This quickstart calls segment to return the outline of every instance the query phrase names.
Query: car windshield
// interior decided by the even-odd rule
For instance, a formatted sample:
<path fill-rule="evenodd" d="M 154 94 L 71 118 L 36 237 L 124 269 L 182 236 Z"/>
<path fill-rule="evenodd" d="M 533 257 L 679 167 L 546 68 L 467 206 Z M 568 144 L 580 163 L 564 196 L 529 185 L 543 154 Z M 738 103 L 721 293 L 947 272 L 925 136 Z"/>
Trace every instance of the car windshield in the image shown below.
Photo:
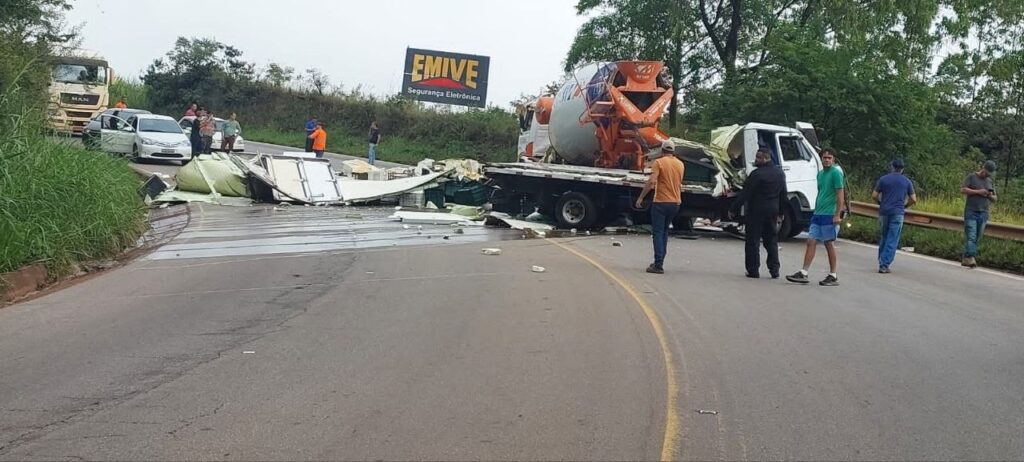
<path fill-rule="evenodd" d="M 102 66 L 77 64 L 56 64 L 53 70 L 53 79 L 55 82 L 74 83 L 85 83 L 95 85 L 101 85 L 106 83 L 107 69 Z"/>
<path fill-rule="evenodd" d="M 139 132 L 182 133 L 181 128 L 173 120 L 161 119 L 139 119 Z"/>

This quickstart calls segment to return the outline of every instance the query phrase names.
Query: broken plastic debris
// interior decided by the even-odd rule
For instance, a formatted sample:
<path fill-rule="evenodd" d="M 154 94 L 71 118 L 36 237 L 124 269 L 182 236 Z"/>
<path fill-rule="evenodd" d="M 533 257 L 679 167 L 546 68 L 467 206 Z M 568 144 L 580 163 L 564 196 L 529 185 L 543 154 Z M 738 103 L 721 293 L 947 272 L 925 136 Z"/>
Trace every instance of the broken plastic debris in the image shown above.
<path fill-rule="evenodd" d="M 458 228 L 454 230 L 455 234 L 464 234 L 464 229 L 460 228 Z"/>
<path fill-rule="evenodd" d="M 711 410 L 706 410 L 700 409 L 702 410 L 697 410 L 698 414 L 707 415 L 717 415 L 719 411 Z"/>
<path fill-rule="evenodd" d="M 449 240 L 450 238 L 450 236 L 448 235 L 444 235 L 441 237 L 445 240 Z"/>
<path fill-rule="evenodd" d="M 410 225 L 403 225 L 402 227 L 407 230 L 410 229 Z"/>
<path fill-rule="evenodd" d="M 247 351 L 243 351 L 243 354 L 255 354 L 255 351 L 249 350 L 245 350 Z"/>
<path fill-rule="evenodd" d="M 915 247 L 902 247 L 901 250 L 903 251 L 912 253 L 915 252 Z"/>
<path fill-rule="evenodd" d="M 588 229 L 586 232 L 585 230 L 585 235 L 588 236 L 592 235 L 591 234 L 591 233 Z"/>
<path fill-rule="evenodd" d="M 485 248 L 481 250 L 484 255 L 501 255 L 502 251 L 500 248 Z"/>
<path fill-rule="evenodd" d="M 402 206 L 396 206 L 395 205 L 394 210 L 398 211 L 402 210 Z"/>
<path fill-rule="evenodd" d="M 846 225 L 847 228 L 851 228 L 852 226 L 852 222 L 847 222 Z"/>
<path fill-rule="evenodd" d="M 618 241 L 613 241 L 612 244 L 613 247 L 621 247 L 623 246 L 622 242 Z"/>
<path fill-rule="evenodd" d="M 546 270 L 544 267 L 535 265 L 531 267 L 531 271 L 535 273 L 542 273 L 546 271 Z"/>
<path fill-rule="evenodd" d="M 575 228 L 571 228 L 570 230 L 570 234 L 575 235 L 577 234 L 577 229 Z"/>

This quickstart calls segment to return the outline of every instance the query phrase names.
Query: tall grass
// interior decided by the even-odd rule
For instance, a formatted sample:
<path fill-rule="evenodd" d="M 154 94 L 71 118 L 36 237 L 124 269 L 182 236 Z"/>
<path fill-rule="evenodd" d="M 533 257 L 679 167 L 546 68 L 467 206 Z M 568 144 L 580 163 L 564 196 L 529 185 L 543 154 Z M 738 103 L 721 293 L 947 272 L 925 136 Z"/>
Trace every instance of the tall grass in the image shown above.
<path fill-rule="evenodd" d="M 111 105 L 115 104 L 121 97 L 125 97 L 128 106 L 132 108 L 149 109 L 151 106 L 148 90 L 137 78 L 133 77 L 122 78 L 117 79 L 111 86 L 109 90 Z"/>
<path fill-rule="evenodd" d="M 67 270 L 72 262 L 111 257 L 133 243 L 144 229 L 144 209 L 137 192 L 140 180 L 124 161 L 108 155 L 38 139 L 29 146 L 30 150 L 7 160 L 0 175 L 0 272 L 13 270 L 25 264 L 44 263 L 58 275 Z"/>
<path fill-rule="evenodd" d="M 29 44 L 0 34 L 0 272 L 10 271 L 27 264 L 45 263 L 53 276 L 60 276 L 70 268 L 73 261 L 111 257 L 134 242 L 144 229 L 144 207 L 136 192 L 140 182 L 125 161 L 71 146 L 52 142 L 44 136 L 46 95 L 45 88 L 49 73 L 46 47 L 38 42 Z"/>
<path fill-rule="evenodd" d="M 381 160 L 406 164 L 414 164 L 426 158 L 438 160 L 452 158 L 473 158 L 481 161 L 500 162 L 510 162 L 515 160 L 514 152 L 498 151 L 483 152 L 465 141 L 454 139 L 444 143 L 417 141 L 400 136 L 385 137 L 377 149 L 377 159 Z M 246 126 L 243 131 L 246 140 L 259 141 L 298 148 L 304 148 L 304 133 L 301 129 L 289 131 L 257 126 Z M 355 136 L 343 131 L 327 127 L 328 135 L 327 151 L 336 153 L 361 157 L 366 157 L 368 149 L 367 140 L 361 136 Z"/>

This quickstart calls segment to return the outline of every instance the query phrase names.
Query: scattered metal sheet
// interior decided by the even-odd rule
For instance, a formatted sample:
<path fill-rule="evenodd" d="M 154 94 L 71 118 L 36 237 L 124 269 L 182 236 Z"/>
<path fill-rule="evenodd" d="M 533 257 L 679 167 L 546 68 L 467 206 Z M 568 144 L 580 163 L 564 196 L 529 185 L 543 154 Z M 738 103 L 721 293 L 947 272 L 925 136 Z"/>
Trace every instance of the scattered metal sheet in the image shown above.
<path fill-rule="evenodd" d="M 510 216 L 504 213 L 498 212 L 491 212 L 488 216 L 493 219 L 506 224 L 512 228 L 518 230 L 524 230 L 528 229 L 536 231 L 549 231 L 554 229 L 554 226 L 549 224 L 523 220 L 514 219 Z"/>
<path fill-rule="evenodd" d="M 243 206 L 247 207 L 253 204 L 252 198 L 244 197 L 235 197 L 184 191 L 172 190 L 163 192 L 153 199 L 153 203 L 191 203 L 195 202 L 229 206 Z"/>
<path fill-rule="evenodd" d="M 423 212 L 403 211 L 397 211 L 390 218 L 397 219 L 403 223 L 415 224 L 419 223 L 424 224 L 449 225 L 455 223 L 478 224 L 467 217 L 450 213 Z"/>
<path fill-rule="evenodd" d="M 391 196 L 395 196 L 408 191 L 428 187 L 447 174 L 446 172 L 425 175 L 386 181 L 360 180 L 343 180 L 337 182 L 343 201 L 353 203 L 368 202 Z"/>
<path fill-rule="evenodd" d="M 337 176 L 326 159 L 315 159 L 284 156 L 262 156 L 260 160 L 262 165 L 270 175 L 276 184 L 274 196 L 278 200 L 287 200 L 291 198 L 297 198 L 306 203 L 327 203 L 341 201 L 342 195 L 338 183 Z"/>

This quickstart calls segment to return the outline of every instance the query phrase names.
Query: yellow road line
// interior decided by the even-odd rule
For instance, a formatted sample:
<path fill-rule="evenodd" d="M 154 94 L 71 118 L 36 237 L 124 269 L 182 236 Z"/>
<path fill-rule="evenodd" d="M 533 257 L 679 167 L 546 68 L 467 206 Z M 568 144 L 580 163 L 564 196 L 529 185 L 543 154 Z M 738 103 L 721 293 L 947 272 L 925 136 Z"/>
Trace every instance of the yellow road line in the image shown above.
<path fill-rule="evenodd" d="M 679 389 L 674 359 L 668 338 L 659 317 L 654 310 L 629 283 L 595 260 L 579 251 L 553 240 L 547 240 L 555 245 L 575 255 L 594 266 L 628 293 L 642 309 L 656 335 L 662 352 L 666 375 L 667 392 L 666 409 L 666 419 L 660 460 L 666 461 L 671 460 L 677 455 L 677 448 L 680 436 L 681 420 L 678 410 L 678 399 Z"/>

